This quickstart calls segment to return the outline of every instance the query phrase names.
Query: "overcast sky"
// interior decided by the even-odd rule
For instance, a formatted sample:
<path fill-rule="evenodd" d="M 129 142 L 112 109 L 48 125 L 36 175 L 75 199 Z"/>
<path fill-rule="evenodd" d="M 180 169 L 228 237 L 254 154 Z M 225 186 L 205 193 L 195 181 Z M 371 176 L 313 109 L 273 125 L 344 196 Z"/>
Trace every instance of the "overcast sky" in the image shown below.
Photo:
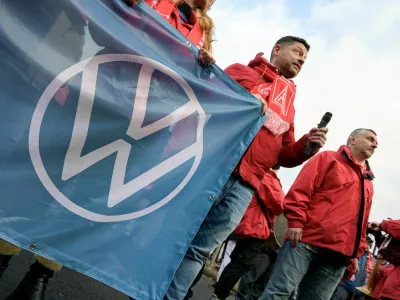
<path fill-rule="evenodd" d="M 306 38 L 311 45 L 307 61 L 300 74 L 295 80 L 297 85 L 295 130 L 297 139 L 318 123 L 324 113 L 328 110 L 334 114 L 329 126 L 328 140 L 324 150 L 337 150 L 346 140 L 350 132 L 355 128 L 366 127 L 376 130 L 378 135 L 379 147 L 369 162 L 377 178 L 374 182 L 375 194 L 371 215 L 371 221 L 380 221 L 388 217 L 400 219 L 400 162 L 399 157 L 400 137 L 398 133 L 400 126 L 400 97 L 397 90 L 400 86 L 400 0 L 346 0 L 338 1 L 318 0 L 314 1 L 306 0 L 217 0 L 210 13 L 216 23 L 216 41 L 214 45 L 214 54 L 220 67 L 224 68 L 235 62 L 246 64 L 259 52 L 264 52 L 268 56 L 276 40 L 285 35 L 296 35 Z M 280 176 L 285 192 L 289 188 L 301 167 L 291 169 L 281 169 Z"/>

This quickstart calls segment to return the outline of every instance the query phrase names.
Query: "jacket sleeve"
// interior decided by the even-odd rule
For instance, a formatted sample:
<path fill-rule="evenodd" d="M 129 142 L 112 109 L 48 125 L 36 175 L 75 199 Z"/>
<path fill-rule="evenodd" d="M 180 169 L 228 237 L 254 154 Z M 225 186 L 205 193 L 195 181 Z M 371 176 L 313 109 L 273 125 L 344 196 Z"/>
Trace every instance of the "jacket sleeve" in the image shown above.
<path fill-rule="evenodd" d="M 323 180 L 325 173 L 329 166 L 329 162 L 324 161 L 326 158 L 326 152 L 322 152 L 322 153 L 314 157 L 307 162 L 299 173 L 295 181 L 284 199 L 284 214 L 288 221 L 288 228 L 303 228 L 303 225 L 306 221 L 306 212 L 308 208 L 316 187 L 320 186 Z"/>
<path fill-rule="evenodd" d="M 271 212 L 271 216 L 276 216 L 283 213 L 283 205 L 284 193 L 280 182 L 278 178 L 274 172 L 268 171 L 264 176 L 261 182 L 258 192 L 259 199 L 263 202 L 265 207 Z"/>
<path fill-rule="evenodd" d="M 305 135 L 296 142 L 294 132 L 294 124 L 292 123 L 288 132 L 283 135 L 282 145 L 282 149 L 279 156 L 278 160 L 278 164 L 283 167 L 290 168 L 300 165 L 311 157 L 315 155 L 319 150 L 319 149 L 314 150 L 308 155 L 303 154 L 305 149 L 306 149 L 307 143 L 308 134 Z"/>
<path fill-rule="evenodd" d="M 384 220 L 381 224 L 381 228 L 383 231 L 387 233 L 395 239 L 400 239 L 400 220 Z"/>

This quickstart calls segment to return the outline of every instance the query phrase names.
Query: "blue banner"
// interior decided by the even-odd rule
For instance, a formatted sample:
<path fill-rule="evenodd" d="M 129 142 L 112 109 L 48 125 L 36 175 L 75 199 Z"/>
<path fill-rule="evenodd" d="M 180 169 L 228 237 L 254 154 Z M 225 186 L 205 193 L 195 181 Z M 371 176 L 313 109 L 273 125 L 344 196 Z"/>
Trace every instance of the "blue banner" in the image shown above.
<path fill-rule="evenodd" d="M 259 102 L 215 65 L 203 69 L 198 62 L 198 49 L 143 2 L 133 9 L 128 7 L 121 1 L 73 0 L 0 0 L 0 192 L 0 237 L 11 242 L 99 280 L 137 299 L 161 300 L 187 248 L 221 188 L 262 124 Z"/>

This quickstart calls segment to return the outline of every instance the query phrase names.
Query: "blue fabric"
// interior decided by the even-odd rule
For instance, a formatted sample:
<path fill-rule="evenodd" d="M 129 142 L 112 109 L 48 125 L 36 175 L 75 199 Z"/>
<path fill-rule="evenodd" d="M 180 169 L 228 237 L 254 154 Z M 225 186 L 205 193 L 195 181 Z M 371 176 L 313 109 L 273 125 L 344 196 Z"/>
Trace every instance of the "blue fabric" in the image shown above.
<path fill-rule="evenodd" d="M 137 299 L 162 299 L 187 249 L 232 171 L 264 121 L 260 116 L 260 103 L 215 65 L 203 69 L 198 62 L 198 50 L 147 5 L 141 2 L 137 7 L 129 8 L 121 1 L 73 0 L 0 0 L 0 188 L 2 195 L 0 210 L 0 237 L 99 280 Z"/>
<path fill-rule="evenodd" d="M 297 296 L 296 300 L 319 300 L 330 299 L 345 271 L 345 267 L 331 262 L 329 258 L 322 261 L 316 253 L 307 248 L 307 244 L 303 243 L 299 243 L 297 247 L 292 247 L 288 241 L 286 241 L 280 250 L 270 279 L 260 299 L 261 300 L 278 300 L 289 299 L 294 290 L 298 290 Z"/>
<path fill-rule="evenodd" d="M 237 177 L 232 175 L 223 187 L 219 195 L 192 242 L 185 256 L 176 273 L 165 298 L 167 300 L 184 299 L 192 283 L 201 269 L 205 259 L 210 257 L 213 251 L 232 233 L 239 223 L 252 198 L 254 191 L 249 185 L 245 184 Z"/>

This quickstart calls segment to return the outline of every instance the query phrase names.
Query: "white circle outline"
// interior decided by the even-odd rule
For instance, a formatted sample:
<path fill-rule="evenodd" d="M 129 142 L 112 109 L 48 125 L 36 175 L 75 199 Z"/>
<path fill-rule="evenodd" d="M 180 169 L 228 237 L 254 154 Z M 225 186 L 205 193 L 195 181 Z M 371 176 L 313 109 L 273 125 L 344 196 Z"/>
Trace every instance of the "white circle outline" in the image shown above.
<path fill-rule="evenodd" d="M 97 222 L 116 222 L 125 221 L 138 218 L 146 215 L 162 207 L 170 201 L 183 189 L 194 174 L 200 163 L 203 152 L 203 133 L 206 117 L 205 113 L 198 101 L 191 87 L 178 73 L 166 66 L 154 60 L 145 57 L 127 54 L 106 54 L 88 58 L 70 67 L 58 75 L 49 85 L 43 93 L 38 102 L 32 117 L 29 133 L 29 152 L 33 166 L 40 180 L 48 192 L 64 207 L 75 214 L 89 220 Z M 151 66 L 156 70 L 163 72 L 173 79 L 183 88 L 189 99 L 196 104 L 199 115 L 199 121 L 197 129 L 197 142 L 198 150 L 193 164 L 188 173 L 179 185 L 169 194 L 161 200 L 154 204 L 144 209 L 131 213 L 119 215 L 104 215 L 93 212 L 79 206 L 66 197 L 54 184 L 47 173 L 41 158 L 39 146 L 40 130 L 46 110 L 56 92 L 71 78 L 82 72 L 87 63 L 95 61 L 99 64 L 109 62 L 131 62 L 141 64 L 147 64 Z"/>

